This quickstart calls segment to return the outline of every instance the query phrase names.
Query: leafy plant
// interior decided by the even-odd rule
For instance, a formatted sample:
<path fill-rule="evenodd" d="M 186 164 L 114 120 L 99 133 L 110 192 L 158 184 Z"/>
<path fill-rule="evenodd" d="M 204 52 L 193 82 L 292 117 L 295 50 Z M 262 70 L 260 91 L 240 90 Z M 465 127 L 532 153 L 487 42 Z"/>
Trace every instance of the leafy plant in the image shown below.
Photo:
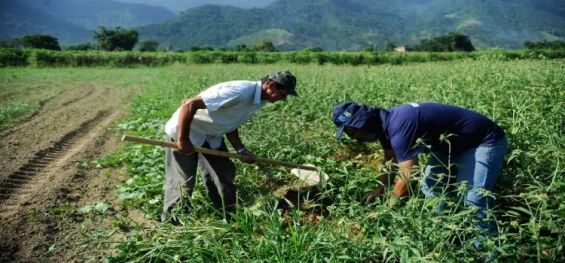
<path fill-rule="evenodd" d="M 89 213 L 93 211 L 95 211 L 101 214 L 105 214 L 112 206 L 112 204 L 108 203 L 101 202 L 97 202 L 97 203 L 91 205 L 87 205 L 79 209 L 79 212 L 84 213 Z"/>

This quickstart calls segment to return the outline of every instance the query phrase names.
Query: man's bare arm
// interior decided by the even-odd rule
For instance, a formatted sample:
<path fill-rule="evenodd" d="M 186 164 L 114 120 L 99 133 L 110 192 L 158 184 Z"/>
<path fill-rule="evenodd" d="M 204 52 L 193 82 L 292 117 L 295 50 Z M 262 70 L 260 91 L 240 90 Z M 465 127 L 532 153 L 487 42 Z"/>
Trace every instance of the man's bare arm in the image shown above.
<path fill-rule="evenodd" d="M 242 161 L 247 163 L 251 163 L 255 162 L 255 155 L 250 151 L 246 149 L 245 150 L 244 144 L 243 144 L 239 135 L 238 129 L 235 129 L 235 130 L 226 134 L 226 136 L 234 148 L 238 153 L 243 155 L 244 157 L 245 158 L 241 159 Z"/>
<path fill-rule="evenodd" d="M 399 163 L 399 177 L 395 184 L 394 188 L 394 192 L 389 201 L 392 201 L 400 197 L 404 197 L 408 195 L 408 191 L 407 190 L 409 181 L 413 168 L 417 165 L 418 161 L 417 156 L 407 160 Z"/>
<path fill-rule="evenodd" d="M 236 129 L 226 134 L 227 139 L 228 139 L 233 147 L 236 151 L 241 149 L 244 148 L 244 145 L 240 139 L 238 129 Z"/>
<path fill-rule="evenodd" d="M 190 141 L 189 135 L 190 133 L 190 127 L 195 114 L 200 109 L 206 109 L 206 105 L 200 96 L 192 98 L 183 100 L 180 109 L 179 113 L 177 143 L 178 147 L 178 151 L 186 154 L 190 154 L 194 153 L 194 147 Z"/>

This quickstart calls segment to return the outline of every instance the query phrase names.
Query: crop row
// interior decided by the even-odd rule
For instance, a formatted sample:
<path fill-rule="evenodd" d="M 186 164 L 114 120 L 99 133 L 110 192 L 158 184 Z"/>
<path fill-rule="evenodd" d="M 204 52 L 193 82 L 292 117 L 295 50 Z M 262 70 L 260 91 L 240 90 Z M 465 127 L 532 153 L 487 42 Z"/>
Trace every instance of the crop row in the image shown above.
<path fill-rule="evenodd" d="M 177 53 L 169 52 L 113 52 L 91 51 L 56 51 L 27 49 L 0 49 L 0 67 L 129 67 L 144 66 L 153 67 L 169 65 L 174 63 L 189 64 L 229 64 L 233 63 L 260 64 L 287 63 L 304 64 L 371 65 L 388 64 L 395 65 L 419 62 L 451 61 L 464 59 L 481 60 L 499 60 L 503 61 L 521 59 L 552 59 L 565 58 L 565 50 L 554 51 L 544 50 L 533 51 L 527 50 L 510 51 L 500 50 L 494 50 L 475 52 L 410 52 L 406 53 L 400 52 L 230 52 L 226 51 Z"/>

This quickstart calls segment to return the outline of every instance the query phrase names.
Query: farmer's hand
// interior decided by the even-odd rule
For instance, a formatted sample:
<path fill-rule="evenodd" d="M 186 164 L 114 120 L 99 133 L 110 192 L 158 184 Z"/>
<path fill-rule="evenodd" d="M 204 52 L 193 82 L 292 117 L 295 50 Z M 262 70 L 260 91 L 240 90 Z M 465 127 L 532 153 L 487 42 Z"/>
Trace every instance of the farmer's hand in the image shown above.
<path fill-rule="evenodd" d="M 194 147 L 190 140 L 188 139 L 179 139 L 177 143 L 177 145 L 178 151 L 184 154 L 190 155 L 194 153 Z"/>
<path fill-rule="evenodd" d="M 378 198 L 382 198 L 384 194 L 384 190 L 381 188 L 377 188 L 377 189 L 366 194 L 364 196 L 360 201 L 361 204 L 367 204 L 374 203 Z"/>
<path fill-rule="evenodd" d="M 246 149 L 245 150 L 239 153 L 240 154 L 241 154 L 243 158 L 241 160 L 242 162 L 249 163 L 254 163 L 256 160 L 256 156 L 250 151 Z"/>

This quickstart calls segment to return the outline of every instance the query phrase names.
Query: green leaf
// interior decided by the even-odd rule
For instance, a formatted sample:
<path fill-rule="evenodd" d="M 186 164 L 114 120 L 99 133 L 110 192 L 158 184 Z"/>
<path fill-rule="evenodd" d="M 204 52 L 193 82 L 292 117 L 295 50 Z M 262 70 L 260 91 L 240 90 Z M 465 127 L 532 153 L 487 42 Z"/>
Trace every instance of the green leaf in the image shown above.
<path fill-rule="evenodd" d="M 94 207 L 93 205 L 88 205 L 86 206 L 85 206 L 79 209 L 79 212 L 84 213 L 88 213 L 92 211 Z"/>
<path fill-rule="evenodd" d="M 97 202 L 94 208 L 94 209 L 99 212 L 101 213 L 105 213 L 108 209 L 112 207 L 112 205 L 108 203 L 101 202 Z"/>
<path fill-rule="evenodd" d="M 50 210 L 54 213 L 62 212 L 66 211 L 70 211 L 74 209 L 74 207 L 70 205 L 62 205 L 64 206 L 60 206 L 52 207 Z"/>
<path fill-rule="evenodd" d="M 510 207 L 510 208 L 515 210 L 520 211 L 529 215 L 532 216 L 532 212 L 522 207 Z"/>
<path fill-rule="evenodd" d="M 54 244 L 50 246 L 47 252 L 48 253 L 52 253 L 56 248 L 56 244 Z"/>
<path fill-rule="evenodd" d="M 403 251 L 402 249 L 400 261 L 402 263 L 408 263 L 410 258 L 409 253 L 410 252 L 406 249 L 404 249 Z"/>

